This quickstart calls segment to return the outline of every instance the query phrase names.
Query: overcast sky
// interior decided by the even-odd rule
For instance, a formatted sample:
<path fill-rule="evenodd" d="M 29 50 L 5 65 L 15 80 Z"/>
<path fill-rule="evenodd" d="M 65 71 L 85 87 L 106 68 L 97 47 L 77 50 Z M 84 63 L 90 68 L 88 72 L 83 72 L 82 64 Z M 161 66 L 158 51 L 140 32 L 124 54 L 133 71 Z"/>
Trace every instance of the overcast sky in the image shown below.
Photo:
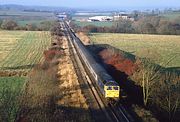
<path fill-rule="evenodd" d="M 29 5 L 47 6 L 53 6 L 70 7 L 76 8 L 83 7 L 103 7 L 180 7 L 180 0 L 0 0 L 0 4 L 12 4 Z"/>

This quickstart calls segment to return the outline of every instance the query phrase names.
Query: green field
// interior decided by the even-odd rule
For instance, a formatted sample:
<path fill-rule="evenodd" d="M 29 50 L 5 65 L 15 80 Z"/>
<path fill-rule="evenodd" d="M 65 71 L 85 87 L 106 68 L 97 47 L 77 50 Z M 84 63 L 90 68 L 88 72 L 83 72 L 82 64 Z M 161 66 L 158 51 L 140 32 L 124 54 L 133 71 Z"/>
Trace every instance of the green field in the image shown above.
<path fill-rule="evenodd" d="M 18 25 L 23 26 L 25 26 L 27 24 L 33 24 L 38 25 L 42 22 L 45 22 L 42 20 L 28 20 L 30 21 L 26 20 L 24 21 L 18 21 Z"/>
<path fill-rule="evenodd" d="M 160 16 L 166 17 L 166 18 L 171 20 L 172 19 L 177 19 L 175 18 L 180 17 L 180 12 L 170 12 L 166 13 L 160 14 Z"/>
<path fill-rule="evenodd" d="M 88 25 L 92 25 L 102 27 L 106 26 L 104 27 L 111 27 L 113 24 L 113 22 L 85 22 L 75 21 L 73 22 L 79 26 L 83 27 Z"/>
<path fill-rule="evenodd" d="M 55 15 L 53 13 L 49 12 L 33 12 L 17 11 L 8 10 L 10 11 L 4 11 L 0 10 L 0 20 L 9 19 L 13 19 L 11 20 L 18 21 L 16 22 L 20 25 L 33 24 L 38 24 L 43 21 L 51 21 L 56 19 Z"/>
<path fill-rule="evenodd" d="M 115 47 L 138 56 L 141 57 L 145 57 L 149 58 L 153 60 L 157 63 L 163 66 L 168 67 L 180 67 L 180 36 L 166 35 L 157 35 L 129 34 L 118 34 L 104 33 L 100 33 L 98 34 L 90 34 L 90 36 L 89 36 L 92 41 L 98 44 L 108 44 Z"/>
<path fill-rule="evenodd" d="M 32 66 L 38 63 L 42 60 L 43 52 L 45 50 L 48 48 L 51 42 L 51 37 L 49 32 L 41 31 L 0 31 L 0 58 L 1 56 L 0 62 L 0 66 L 1 68 L 10 69 L 28 69 L 34 67 Z"/>
<path fill-rule="evenodd" d="M 4 89 L 2 88 L 7 88 L 7 91 L 9 87 L 9 91 L 20 92 L 21 87 L 22 88 L 26 78 L 24 77 L 0 77 L 0 93 L 2 93 Z M 2 98 L 2 94 L 0 94 L 0 98 Z"/>
<path fill-rule="evenodd" d="M 0 77 L 0 121 L 6 121 L 11 122 L 15 121 L 16 115 L 19 109 L 20 105 L 19 99 L 22 92 L 21 93 L 24 84 L 25 82 L 25 78 L 23 77 Z"/>

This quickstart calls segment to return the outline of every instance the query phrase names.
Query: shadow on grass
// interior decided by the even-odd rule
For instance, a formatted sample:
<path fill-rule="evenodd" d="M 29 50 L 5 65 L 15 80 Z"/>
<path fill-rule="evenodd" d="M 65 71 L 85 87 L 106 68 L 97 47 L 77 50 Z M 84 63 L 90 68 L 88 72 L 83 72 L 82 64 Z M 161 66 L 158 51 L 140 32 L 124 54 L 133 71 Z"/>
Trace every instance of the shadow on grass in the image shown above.
<path fill-rule="evenodd" d="M 58 85 L 50 87 L 51 83 L 43 82 L 49 84 L 42 87 L 38 86 L 40 87 L 36 87 L 39 83 L 36 82 L 33 86 L 30 86 L 35 90 L 31 92 L 38 90 L 38 94 L 36 93 L 35 92 L 32 96 L 31 93 L 27 93 L 23 100 L 24 104 L 21 104 L 21 112 L 20 110 L 17 120 L 16 118 L 16 122 L 29 122 L 33 121 L 38 122 L 84 122 L 89 122 L 98 121 L 96 122 L 102 121 L 106 122 L 108 120 L 103 116 L 102 115 L 102 111 L 97 109 L 91 109 L 82 107 L 84 106 L 79 106 L 79 104 L 78 103 L 76 108 L 71 106 L 76 106 L 76 103 L 65 103 L 69 101 L 63 101 L 65 102 L 60 104 L 57 102 L 62 100 L 67 96 L 71 96 L 72 93 L 68 91 L 76 88 L 76 90 L 81 88 L 75 86 L 72 88 L 62 88 L 57 90 Z M 87 85 L 83 85 L 79 86 L 85 91 L 86 91 L 90 88 L 85 86 Z M 55 93 L 53 92 L 56 91 Z M 98 116 L 99 118 L 96 117 Z"/>
<path fill-rule="evenodd" d="M 25 111 L 21 111 L 24 113 L 24 116 L 22 116 L 15 121 L 18 122 L 28 122 L 32 121 L 39 122 L 95 122 L 100 120 L 96 120 L 90 116 L 89 117 L 89 112 L 91 112 L 87 109 L 85 109 L 78 107 L 71 107 L 55 105 L 53 108 L 52 106 L 48 108 L 39 107 L 23 110 Z M 95 114 L 96 112 L 96 116 L 99 116 L 102 111 L 95 109 L 92 110 Z M 107 120 L 104 116 L 104 122 L 107 122 Z"/>

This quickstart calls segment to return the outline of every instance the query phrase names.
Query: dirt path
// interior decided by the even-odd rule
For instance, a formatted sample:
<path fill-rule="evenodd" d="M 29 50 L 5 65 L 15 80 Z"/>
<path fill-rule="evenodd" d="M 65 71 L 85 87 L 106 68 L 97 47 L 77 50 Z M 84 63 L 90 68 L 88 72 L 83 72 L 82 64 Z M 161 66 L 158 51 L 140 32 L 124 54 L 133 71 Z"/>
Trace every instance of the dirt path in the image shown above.
<path fill-rule="evenodd" d="M 65 55 L 64 57 L 59 59 L 58 74 L 60 76 L 59 79 L 60 82 L 59 87 L 60 91 L 62 91 L 61 96 L 62 96 L 58 101 L 58 105 L 65 108 L 66 112 L 68 111 L 68 120 L 71 119 L 74 121 L 90 121 L 90 117 L 88 109 L 88 105 L 87 105 L 85 97 L 84 97 L 80 88 L 80 84 L 79 84 L 77 76 L 74 69 L 73 64 L 70 58 L 70 54 L 67 40 L 65 38 L 62 45 L 63 50 L 64 48 Z M 71 114 L 72 112 L 72 116 Z"/>

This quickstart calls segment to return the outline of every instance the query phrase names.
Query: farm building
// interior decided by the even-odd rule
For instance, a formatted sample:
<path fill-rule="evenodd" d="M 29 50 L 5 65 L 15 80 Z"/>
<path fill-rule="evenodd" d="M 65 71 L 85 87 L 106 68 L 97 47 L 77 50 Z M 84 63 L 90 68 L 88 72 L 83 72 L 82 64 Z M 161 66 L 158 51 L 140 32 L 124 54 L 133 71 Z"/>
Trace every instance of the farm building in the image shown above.
<path fill-rule="evenodd" d="M 113 17 L 107 16 L 93 16 L 95 17 L 91 17 L 87 20 L 91 22 L 92 21 L 112 21 L 113 19 Z"/>
<path fill-rule="evenodd" d="M 121 20 L 119 19 L 127 20 L 134 21 L 134 18 L 132 17 L 128 14 L 119 14 L 117 15 L 116 15 L 113 17 L 114 21 Z"/>

